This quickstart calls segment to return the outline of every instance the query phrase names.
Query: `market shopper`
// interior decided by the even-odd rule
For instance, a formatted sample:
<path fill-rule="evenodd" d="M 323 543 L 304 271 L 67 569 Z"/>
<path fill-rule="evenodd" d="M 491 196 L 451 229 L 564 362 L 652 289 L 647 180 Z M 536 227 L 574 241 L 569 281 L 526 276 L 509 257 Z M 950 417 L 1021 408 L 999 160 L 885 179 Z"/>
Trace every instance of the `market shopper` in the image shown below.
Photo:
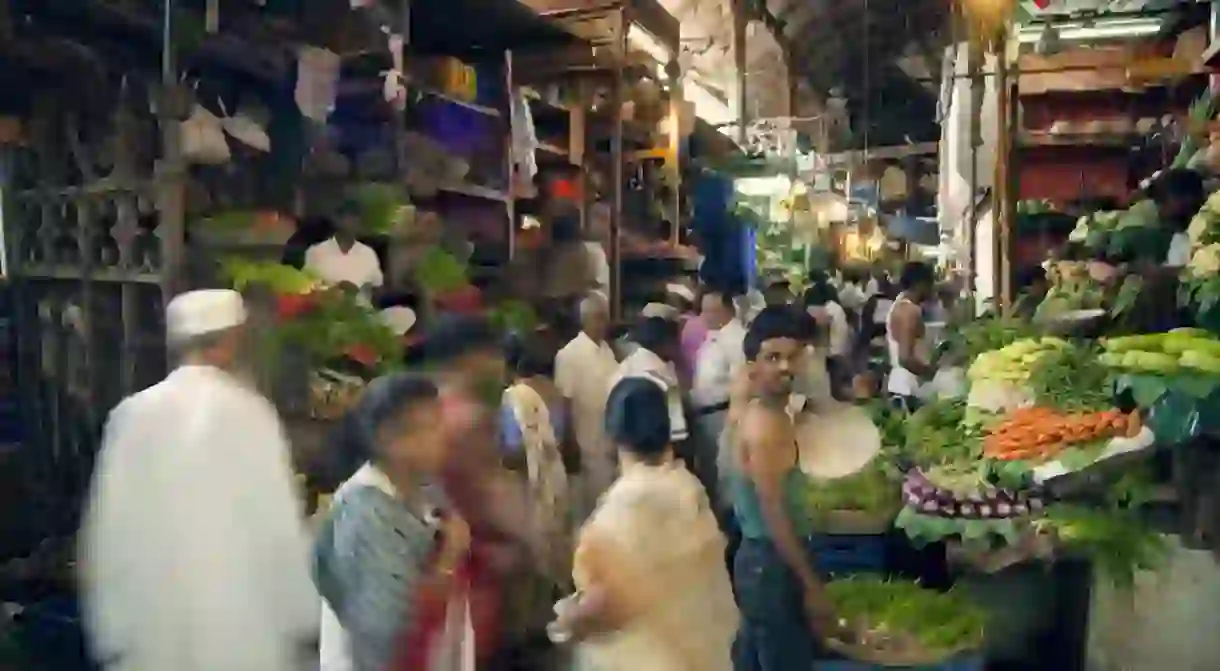
<path fill-rule="evenodd" d="M 675 321 L 659 316 L 644 317 L 632 332 L 632 339 L 637 348 L 619 364 L 614 381 L 627 377 L 643 377 L 651 380 L 666 392 L 667 405 L 670 415 L 671 439 L 675 444 L 684 441 L 690 436 L 683 404 L 684 390 L 680 382 L 675 364 L 680 344 L 679 327 Z"/>
<path fill-rule="evenodd" d="M 508 622 L 504 615 L 505 585 L 522 567 L 545 555 L 540 539 L 531 533 L 528 503 L 518 478 L 503 466 L 497 418 L 507 376 L 501 334 L 484 318 L 463 315 L 444 317 L 427 333 L 423 347 L 425 359 L 441 391 L 441 420 L 450 446 L 447 463 L 441 478 L 446 495 L 460 515 L 471 525 L 472 538 L 471 602 L 475 617 L 475 639 L 481 661 L 503 653 L 507 636 L 518 633 L 504 630 L 519 623 Z"/>
<path fill-rule="evenodd" d="M 580 593 L 556 609 L 561 614 L 554 628 L 574 641 L 577 671 L 615 671 L 670 670 L 729 671 L 732 667 L 730 649 L 739 618 L 723 557 L 725 543 L 701 485 L 674 457 L 670 442 L 671 430 L 664 391 L 650 380 L 625 377 L 611 392 L 605 419 L 607 432 L 619 449 L 623 472 L 603 497 L 598 508 L 582 530 L 574 560 L 574 579 Z"/>
<path fill-rule="evenodd" d="M 573 433 L 580 453 L 580 473 L 577 479 L 578 519 L 584 520 L 595 507 L 597 499 L 609 486 L 617 475 L 617 454 L 605 436 L 604 421 L 605 402 L 615 375 L 618 363 L 608 340 L 610 319 L 608 302 L 600 293 L 591 293 L 582 299 L 579 306 L 581 331 L 555 357 L 555 384 L 570 404 Z"/>
<path fill-rule="evenodd" d="M 802 543 L 803 528 L 800 498 L 804 479 L 799 469 L 794 420 L 789 412 L 794 376 L 803 356 L 802 333 L 790 309 L 775 307 L 760 312 L 746 336 L 745 346 L 754 398 L 746 405 L 739 418 L 733 445 L 735 460 L 728 482 L 742 541 L 735 554 L 733 575 L 742 621 L 733 651 L 735 671 L 783 671 L 813 668 L 816 637 L 834 634 L 838 623 L 813 564 Z"/>
<path fill-rule="evenodd" d="M 891 367 L 886 388 L 891 400 L 895 405 L 908 411 L 913 411 L 918 408 L 920 387 L 936 373 L 931 363 L 931 351 L 927 338 L 923 306 L 933 295 L 935 280 L 934 270 L 923 262 L 909 262 L 903 269 L 900 280 L 901 292 L 896 299 L 886 319 L 886 343 Z"/>
<path fill-rule="evenodd" d="M 852 378 L 853 364 L 851 355 L 853 336 L 851 325 L 847 313 L 838 302 L 838 293 L 828 281 L 821 279 L 807 289 L 802 298 L 803 309 L 816 320 L 817 330 L 825 337 L 819 337 L 822 352 L 835 396 L 840 398 L 847 397 L 846 390 Z"/>
<path fill-rule="evenodd" d="M 441 410 L 437 386 L 426 378 L 401 374 L 377 379 L 369 386 L 352 414 L 360 435 L 346 445 L 363 465 L 335 494 L 333 504 L 318 531 L 315 547 L 315 581 L 324 600 L 321 630 L 320 671 L 380 671 L 421 668 L 407 663 L 407 659 L 432 662 L 425 650 L 457 657 L 472 634 L 464 623 L 447 631 L 438 625 L 450 603 L 460 609 L 465 603 L 464 571 L 470 544 L 470 529 L 457 513 L 447 510 L 439 494 L 425 485 L 444 467 L 447 447 L 441 424 L 434 420 Z M 400 653 L 399 666 L 391 666 Z"/>
<path fill-rule="evenodd" d="M 519 579 L 513 581 L 512 604 L 507 616 L 521 621 L 525 630 L 543 631 L 556 596 L 567 592 L 570 586 L 573 513 L 567 472 L 573 464 L 570 451 L 568 404 L 553 382 L 554 356 L 541 341 L 528 335 L 513 335 L 506 349 L 506 360 L 513 380 L 505 391 L 499 421 L 506 461 L 524 483 L 530 523 L 542 551 L 538 565 L 525 567 Z"/>
<path fill-rule="evenodd" d="M 180 364 L 165 380 L 125 400 L 110 414 L 80 535 L 83 595 L 88 632 L 96 658 L 108 669 L 127 671 L 297 671 L 310 656 L 318 622 L 318 599 L 308 572 L 309 544 L 289 462 L 289 447 L 274 408 L 242 379 L 246 310 L 240 295 L 230 290 L 201 290 L 178 295 L 166 306 L 167 339 Z"/>
<path fill-rule="evenodd" d="M 708 326 L 709 334 L 698 354 L 691 397 L 694 408 L 693 454 L 694 462 L 690 466 L 703 482 L 717 485 L 711 492 L 714 503 L 720 505 L 718 463 L 720 459 L 719 450 L 729 408 L 732 382 L 745 367 L 746 362 L 743 347 L 745 328 L 736 317 L 733 297 L 724 292 L 708 289 L 702 294 L 701 317 Z"/>

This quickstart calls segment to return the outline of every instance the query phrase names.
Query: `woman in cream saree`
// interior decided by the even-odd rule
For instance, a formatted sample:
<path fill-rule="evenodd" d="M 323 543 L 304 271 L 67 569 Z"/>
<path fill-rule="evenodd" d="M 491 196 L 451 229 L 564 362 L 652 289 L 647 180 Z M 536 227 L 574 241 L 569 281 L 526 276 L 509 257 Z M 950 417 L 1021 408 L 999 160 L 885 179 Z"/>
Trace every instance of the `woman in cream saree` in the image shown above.
<path fill-rule="evenodd" d="M 725 543 L 702 484 L 671 454 L 665 395 L 655 383 L 643 378 L 627 378 L 616 384 L 607 409 L 607 431 L 620 447 L 621 475 L 600 500 L 599 506 L 580 533 L 572 571 L 579 597 L 557 624 L 572 631 L 575 642 L 575 668 L 581 671 L 731 671 L 731 647 L 739 619 L 724 559 Z"/>

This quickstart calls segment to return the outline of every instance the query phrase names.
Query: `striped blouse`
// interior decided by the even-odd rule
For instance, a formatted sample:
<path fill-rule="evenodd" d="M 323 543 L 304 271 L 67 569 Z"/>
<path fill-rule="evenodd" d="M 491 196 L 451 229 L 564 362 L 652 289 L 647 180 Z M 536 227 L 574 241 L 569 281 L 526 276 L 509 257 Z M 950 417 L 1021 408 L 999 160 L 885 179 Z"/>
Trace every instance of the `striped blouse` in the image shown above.
<path fill-rule="evenodd" d="M 322 671 L 343 668 L 355 671 L 384 671 L 393 659 L 396 645 L 413 621 L 413 595 L 434 547 L 435 535 L 433 528 L 389 492 L 380 487 L 352 479 L 338 492 L 328 516 L 319 531 L 315 547 L 315 578 L 320 594 L 342 628 L 340 632 L 323 632 Z"/>

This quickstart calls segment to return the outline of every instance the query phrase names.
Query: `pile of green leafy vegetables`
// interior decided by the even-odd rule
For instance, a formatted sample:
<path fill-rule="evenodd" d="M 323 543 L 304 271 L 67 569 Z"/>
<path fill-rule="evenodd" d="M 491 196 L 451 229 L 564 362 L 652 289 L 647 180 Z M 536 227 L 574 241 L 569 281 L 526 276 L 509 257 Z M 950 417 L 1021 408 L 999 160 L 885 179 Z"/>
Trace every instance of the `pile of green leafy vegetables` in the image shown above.
<path fill-rule="evenodd" d="M 1049 350 L 1031 369 L 1027 385 L 1033 393 L 1037 405 L 1050 407 L 1063 412 L 1094 412 L 1107 410 L 1114 407 L 1112 370 L 1102 362 L 1100 349 L 1093 345 L 1073 341 L 1066 346 Z"/>
<path fill-rule="evenodd" d="M 977 650 L 982 646 L 987 617 L 982 609 L 957 591 L 939 592 L 923 588 L 911 582 L 862 577 L 831 581 L 825 589 L 840 618 L 847 621 L 864 645 L 872 639 L 906 636 L 927 651 L 943 651 L 949 654 L 960 651 Z"/>
<path fill-rule="evenodd" d="M 980 317 L 968 323 L 957 326 L 945 334 L 945 344 L 938 348 L 939 352 L 951 354 L 957 360 L 963 362 L 971 361 L 983 353 L 999 349 L 1018 341 L 1037 337 L 1041 333 L 1029 321 L 1014 317 L 997 315 L 992 313 Z"/>
<path fill-rule="evenodd" d="M 964 399 L 937 399 L 921 407 L 907 418 L 905 424 L 905 437 L 903 455 L 915 465 L 922 468 L 947 463 L 976 460 L 980 456 L 982 433 L 978 427 L 966 422 L 967 405 Z"/>
<path fill-rule="evenodd" d="M 1136 510 L 1128 508 L 1098 508 L 1086 506 L 1059 504 L 1048 509 L 1046 516 L 1036 523 L 1039 527 L 1053 531 L 1065 548 L 1070 552 L 1088 557 L 1093 563 L 1095 570 L 1112 581 L 1117 587 L 1126 588 L 1133 587 L 1136 571 L 1156 569 L 1164 559 L 1167 549 L 1166 538 L 1151 529 Z"/>
<path fill-rule="evenodd" d="M 902 505 L 900 476 L 891 463 L 880 454 L 857 473 L 832 480 L 809 478 L 804 496 L 805 510 L 815 522 L 825 513 L 837 511 L 850 511 L 895 514 Z"/>

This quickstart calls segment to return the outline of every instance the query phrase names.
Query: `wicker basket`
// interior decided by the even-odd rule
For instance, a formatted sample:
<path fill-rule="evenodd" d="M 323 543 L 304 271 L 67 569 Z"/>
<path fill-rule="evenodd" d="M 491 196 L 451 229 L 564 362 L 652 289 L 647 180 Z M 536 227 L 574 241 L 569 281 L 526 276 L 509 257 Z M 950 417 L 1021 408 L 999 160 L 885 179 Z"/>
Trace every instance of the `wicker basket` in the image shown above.
<path fill-rule="evenodd" d="M 836 653 L 857 661 L 877 666 L 890 667 L 925 667 L 939 665 L 966 652 L 966 649 L 953 649 L 931 650 L 913 643 L 900 649 L 874 647 L 866 644 L 849 643 L 833 639 L 826 639 L 826 646 Z"/>

